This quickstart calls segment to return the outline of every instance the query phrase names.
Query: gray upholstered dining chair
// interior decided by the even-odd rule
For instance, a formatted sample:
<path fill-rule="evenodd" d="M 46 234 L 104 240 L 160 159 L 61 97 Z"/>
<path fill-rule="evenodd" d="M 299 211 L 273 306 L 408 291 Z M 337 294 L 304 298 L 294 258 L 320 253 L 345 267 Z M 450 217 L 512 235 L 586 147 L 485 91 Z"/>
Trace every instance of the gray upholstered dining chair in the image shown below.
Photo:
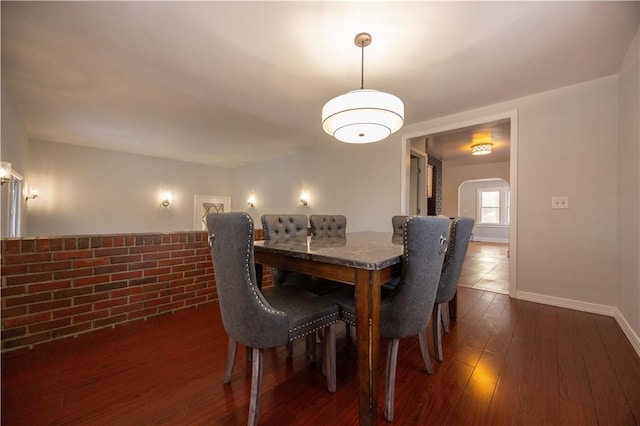
<path fill-rule="evenodd" d="M 306 243 L 307 233 L 307 227 L 308 219 L 306 215 L 300 214 L 264 214 L 261 218 L 264 239 L 271 241 L 286 241 L 295 240 Z M 291 275 L 291 272 L 280 268 L 269 267 L 273 283 L 276 286 L 282 285 L 287 275 Z M 302 274 L 295 274 L 297 276 Z"/>
<path fill-rule="evenodd" d="M 395 215 L 397 216 L 392 216 L 392 221 L 393 237 L 402 237 L 404 233 L 404 223 L 407 217 L 406 215 Z"/>
<path fill-rule="evenodd" d="M 448 241 L 449 245 L 443 264 L 440 281 L 439 283 L 432 315 L 432 326 L 434 345 L 435 358 L 439 361 L 443 361 L 442 338 L 442 333 L 443 327 L 448 333 L 448 313 L 446 307 L 456 294 L 458 282 L 464 261 L 466 256 L 474 225 L 474 219 L 467 217 L 457 217 L 451 222 Z"/>
<path fill-rule="evenodd" d="M 307 244 L 307 216 L 299 214 L 282 215 L 278 214 L 266 214 L 261 217 L 265 241 L 274 242 L 298 241 L 303 244 Z M 279 286 L 284 285 L 297 286 L 316 294 L 324 294 L 344 284 L 332 281 L 315 277 L 310 277 L 304 274 L 271 267 L 270 271 L 274 285 Z"/>
<path fill-rule="evenodd" d="M 325 237 L 344 236 L 346 235 L 347 218 L 343 215 L 312 215 L 309 217 L 311 230 L 313 236 Z"/>
<path fill-rule="evenodd" d="M 394 416 L 394 404 L 395 376 L 399 343 L 399 339 L 406 337 L 425 334 L 431 311 L 434 303 L 447 244 L 449 222 L 447 218 L 421 216 L 410 216 L 405 220 L 403 239 L 404 248 L 401 281 L 382 299 L 380 309 L 380 335 L 390 339 L 386 370 L 385 407 L 384 411 L 386 420 L 392 421 Z M 340 319 L 355 326 L 354 290 L 352 286 L 340 288 L 326 295 L 340 306 Z M 428 372 L 432 374 L 433 370 L 425 339 L 420 339 L 420 345 L 424 363 Z"/>
<path fill-rule="evenodd" d="M 324 360 L 328 390 L 332 393 L 336 391 L 335 357 L 335 329 L 339 313 L 338 306 L 328 299 L 284 285 L 261 290 L 257 288 L 253 254 L 254 228 L 252 218 L 245 213 L 222 213 L 207 215 L 209 239 L 219 301 L 224 328 L 229 338 L 227 361 L 223 383 L 230 383 L 238 342 L 252 349 L 252 375 L 248 425 L 256 425 L 259 413 L 263 360 L 263 349 L 280 346 L 299 338 L 306 336 L 320 329 L 324 329 L 326 335 Z"/>

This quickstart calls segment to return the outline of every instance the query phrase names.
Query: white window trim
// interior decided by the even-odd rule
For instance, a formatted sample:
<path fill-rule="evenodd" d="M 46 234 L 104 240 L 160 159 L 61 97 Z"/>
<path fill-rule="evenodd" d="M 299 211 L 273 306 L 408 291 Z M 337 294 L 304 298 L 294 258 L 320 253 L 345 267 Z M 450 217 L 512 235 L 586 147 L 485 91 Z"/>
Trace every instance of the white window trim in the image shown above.
<path fill-rule="evenodd" d="M 477 188 L 476 211 L 476 215 L 477 219 L 476 224 L 477 227 L 496 228 L 504 228 L 510 226 L 507 207 L 506 203 L 507 199 L 507 195 L 510 191 L 510 187 L 481 187 Z M 485 223 L 481 222 L 482 214 L 482 208 L 481 201 L 483 192 L 499 192 L 499 205 L 498 210 L 500 223 Z"/>

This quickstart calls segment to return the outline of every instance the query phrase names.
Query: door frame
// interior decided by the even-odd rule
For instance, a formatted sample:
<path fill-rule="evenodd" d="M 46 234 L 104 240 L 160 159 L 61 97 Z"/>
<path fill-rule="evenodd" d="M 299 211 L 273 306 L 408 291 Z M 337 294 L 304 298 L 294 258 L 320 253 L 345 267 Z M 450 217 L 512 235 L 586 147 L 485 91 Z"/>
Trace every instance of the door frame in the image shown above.
<path fill-rule="evenodd" d="M 477 117 L 463 121 L 458 121 L 433 127 L 426 126 L 420 130 L 402 135 L 401 154 L 401 214 L 407 214 L 409 208 L 411 139 L 425 137 L 429 135 L 504 119 L 510 119 L 510 171 L 511 205 L 509 239 L 509 296 L 515 299 L 517 287 L 517 264 L 518 246 L 517 242 L 518 214 L 517 150 L 518 144 L 518 110 L 512 110 L 490 115 Z"/>
<path fill-rule="evenodd" d="M 419 211 L 419 215 L 427 215 L 427 186 L 429 183 L 427 177 L 427 153 L 418 149 L 412 148 L 410 154 L 410 162 L 412 157 L 416 158 L 418 162 L 418 172 L 416 177 L 415 188 L 410 188 L 414 185 L 413 178 L 410 179 L 410 184 L 409 195 L 412 191 L 417 195 L 416 205 Z"/>

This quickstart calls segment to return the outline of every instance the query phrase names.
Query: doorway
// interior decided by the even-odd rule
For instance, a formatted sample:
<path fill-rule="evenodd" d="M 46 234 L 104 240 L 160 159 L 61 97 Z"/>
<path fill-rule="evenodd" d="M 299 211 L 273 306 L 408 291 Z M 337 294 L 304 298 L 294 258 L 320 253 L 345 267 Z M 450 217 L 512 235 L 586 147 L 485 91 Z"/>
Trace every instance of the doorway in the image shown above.
<path fill-rule="evenodd" d="M 412 150 L 410 158 L 410 185 L 409 208 L 409 215 L 427 215 L 427 202 L 428 192 L 427 187 L 429 183 L 427 177 L 427 173 L 426 154 L 413 150 Z"/>
<path fill-rule="evenodd" d="M 459 131 L 465 129 L 480 128 L 488 123 L 503 122 L 509 123 L 507 133 L 508 141 L 508 163 L 504 166 L 507 170 L 505 180 L 509 182 L 510 190 L 509 233 L 508 256 L 507 260 L 509 281 L 509 295 L 515 298 L 517 286 L 517 219 L 518 215 L 517 208 L 517 150 L 518 116 L 517 111 L 508 111 L 488 116 L 478 117 L 463 121 L 432 127 L 426 126 L 422 129 L 408 134 L 403 134 L 402 155 L 402 163 L 404 172 L 401 177 L 401 211 L 408 215 L 411 184 L 410 176 L 411 152 L 416 140 L 427 140 L 427 155 L 430 155 L 428 141 L 430 135 L 443 134 Z M 457 214 L 457 207 L 451 212 L 447 210 L 445 201 L 448 196 L 443 190 L 444 205 L 442 215 L 453 216 Z M 447 179 L 447 167 L 446 162 L 443 166 L 443 181 Z M 469 147 L 466 147 L 465 155 L 471 156 Z M 455 185 L 455 193 L 453 197 L 457 199 L 457 185 Z M 474 179 L 473 175 L 461 180 Z M 456 171 L 465 172 L 464 168 Z"/>

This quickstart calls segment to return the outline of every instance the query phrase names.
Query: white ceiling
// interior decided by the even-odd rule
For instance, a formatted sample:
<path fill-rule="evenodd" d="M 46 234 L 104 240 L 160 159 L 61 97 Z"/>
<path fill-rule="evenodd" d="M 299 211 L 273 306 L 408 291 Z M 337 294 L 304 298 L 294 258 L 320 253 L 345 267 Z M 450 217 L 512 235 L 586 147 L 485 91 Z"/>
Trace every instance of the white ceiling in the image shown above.
<path fill-rule="evenodd" d="M 440 133 L 427 135 L 420 139 L 424 140 L 427 139 L 427 150 L 429 154 L 442 161 L 444 166 L 459 166 L 475 164 L 502 162 L 506 162 L 510 161 L 510 136 L 511 124 L 509 119 L 505 119 L 497 121 L 485 123 L 480 125 L 462 128 Z M 493 152 L 489 155 L 477 156 L 471 156 L 471 147 L 474 133 L 490 133 Z"/>
<path fill-rule="evenodd" d="M 615 74 L 638 27 L 640 3 L 631 2 L 125 2 L 2 2 L 1 6 L 2 30 L 2 89 L 8 92 L 22 115 L 29 138 L 76 144 L 220 166 L 234 167 L 318 145 L 339 143 L 321 131 L 320 111 L 327 99 L 360 87 L 360 51 L 353 43 L 354 35 L 364 30 L 372 34 L 373 42 L 365 51 L 365 87 L 397 94 L 405 102 L 405 125 L 550 89 Z"/>

